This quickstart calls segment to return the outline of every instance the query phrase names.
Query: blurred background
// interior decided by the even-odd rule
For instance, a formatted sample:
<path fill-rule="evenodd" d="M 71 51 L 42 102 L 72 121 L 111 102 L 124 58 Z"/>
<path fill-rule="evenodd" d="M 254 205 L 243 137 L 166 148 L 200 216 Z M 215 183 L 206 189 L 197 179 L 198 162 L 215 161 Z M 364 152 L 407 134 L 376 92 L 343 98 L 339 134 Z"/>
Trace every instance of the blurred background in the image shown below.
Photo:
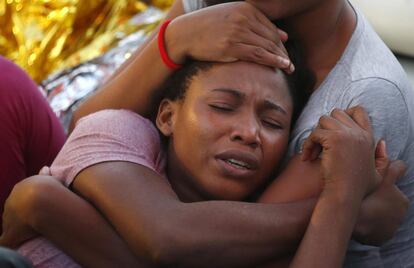
<path fill-rule="evenodd" d="M 25 69 L 38 84 L 40 89 L 47 97 L 52 107 L 66 127 L 72 113 L 84 98 L 98 88 L 132 53 L 146 38 L 162 19 L 174 0 L 0 0 L 0 54 L 10 59 Z M 414 86 L 414 0 L 351 0 L 353 4 L 360 8 L 389 47 L 395 52 Z"/>

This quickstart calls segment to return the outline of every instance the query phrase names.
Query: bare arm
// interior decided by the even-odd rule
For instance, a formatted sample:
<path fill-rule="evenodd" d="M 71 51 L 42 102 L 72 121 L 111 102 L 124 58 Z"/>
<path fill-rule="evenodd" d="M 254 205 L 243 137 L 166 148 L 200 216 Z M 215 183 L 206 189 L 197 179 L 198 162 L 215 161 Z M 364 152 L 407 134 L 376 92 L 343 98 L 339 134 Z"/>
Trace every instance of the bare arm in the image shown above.
<path fill-rule="evenodd" d="M 342 267 L 345 254 L 348 243 L 357 218 L 358 213 L 362 200 L 362 194 L 358 196 L 354 196 L 350 195 L 346 198 L 342 199 L 335 195 L 323 194 L 319 199 L 306 232 L 299 248 L 295 255 L 290 267 Z"/>
<path fill-rule="evenodd" d="M 374 145 L 373 133 L 368 115 L 361 107 L 355 107 L 345 111 L 335 109 L 329 114 L 321 117 L 317 126 L 304 143 L 302 159 L 304 160 L 317 158 L 317 154 L 314 154 L 316 148 L 321 147 L 321 170 L 323 181 L 323 188 L 300 246 L 292 262 L 290 267 L 342 267 L 347 246 L 358 217 L 359 211 L 362 204 L 362 200 L 381 184 L 394 182 L 395 178 L 390 181 L 386 175 L 384 180 L 378 169 L 378 160 L 374 156 L 379 154 Z"/>
<path fill-rule="evenodd" d="M 117 231 L 136 254 L 143 254 L 156 263 L 167 265 L 179 265 L 183 267 L 250 267 L 277 256 L 282 256 L 295 248 L 305 229 L 314 203 L 309 201 L 293 204 L 272 205 L 236 202 L 216 201 L 192 203 L 181 203 L 174 194 L 166 181 L 145 167 L 128 163 L 103 163 L 89 168 L 79 174 L 74 183 L 74 189 L 80 192 L 101 211 L 114 226 Z M 141 174 L 138 178 L 136 174 Z"/>
<path fill-rule="evenodd" d="M 361 243 L 375 246 L 379 246 L 391 239 L 397 230 L 405 216 L 408 204 L 407 197 L 394 185 L 398 179 L 403 177 L 406 170 L 405 165 L 402 161 L 389 161 L 387 153 L 385 143 L 381 142 L 377 146 L 375 155 L 376 159 L 376 168 L 382 177 L 382 181 L 379 187 L 372 193 L 366 197 L 362 203 L 357 222 L 353 232 L 353 239 Z M 295 155 L 288 163 L 286 167 L 258 199 L 258 202 L 267 203 L 283 203 L 296 201 L 319 196 L 323 188 L 320 158 L 313 161 L 302 161 L 300 155 Z M 380 225 L 376 224 L 379 222 L 383 223 Z"/>
<path fill-rule="evenodd" d="M 72 192 L 51 176 L 34 176 L 23 181 L 16 185 L 6 204 L 6 210 L 4 216 L 4 232 L 0 238 L 0 245 L 15 248 L 22 242 L 32 238 L 36 235 L 35 231 L 45 236 L 61 249 L 84 267 L 101 267 L 105 268 L 118 267 L 134 268 L 139 267 L 149 267 L 145 262 L 138 259 L 130 250 L 126 244 L 119 236 L 112 227 L 92 205 Z"/>
<path fill-rule="evenodd" d="M 188 57 L 204 61 L 229 62 L 240 60 L 251 61 L 283 69 L 290 73 L 292 67 L 282 42 L 287 39 L 287 34 L 279 30 L 257 9 L 248 3 L 242 2 L 229 3 L 203 9 L 203 10 L 181 16 L 183 12 L 182 0 L 176 0 L 167 17 L 169 19 L 177 18 L 168 26 L 165 37 L 167 50 L 170 57 L 175 63 L 183 63 Z M 86 115 L 104 109 L 130 109 L 144 116 L 148 116 L 151 104 L 149 100 L 153 93 L 157 91 L 166 79 L 171 75 L 172 71 L 165 66 L 159 55 L 156 39 L 153 34 L 145 45 L 141 47 L 99 91 L 84 102 L 73 115 L 71 126 L 73 128 L 77 120 Z"/>
<path fill-rule="evenodd" d="M 302 161 L 300 155 L 295 155 L 289 161 L 287 165 L 274 181 L 268 186 L 258 200 L 258 202 L 265 203 L 286 203 L 305 199 L 318 197 L 322 189 L 323 183 L 321 179 L 322 177 L 320 166 L 320 160 L 308 161 Z"/>
<path fill-rule="evenodd" d="M 155 263 L 170 260 L 188 253 L 185 258 L 190 267 L 195 262 L 204 260 L 210 254 L 216 257 L 218 251 L 221 257 L 217 262 L 237 266 L 240 261 L 242 266 L 249 266 L 250 262 L 244 262 L 244 257 L 252 263 L 283 255 L 296 246 L 304 231 L 312 208 L 311 201 L 294 204 L 263 206 L 252 204 L 233 202 L 209 202 L 189 204 L 183 204 L 177 200 L 175 195 L 165 181 L 142 167 L 137 170 L 129 170 L 135 174 L 133 178 L 118 173 L 114 174 L 115 178 L 108 178 L 112 172 L 112 166 L 106 166 L 82 176 L 85 182 L 88 176 L 97 176 L 89 183 L 83 183 L 78 179 L 85 196 L 94 202 L 103 202 L 103 209 L 115 211 L 109 215 L 122 224 L 116 228 L 127 228 L 124 234 L 132 247 L 138 247 L 135 252 L 144 255 Z M 51 182 L 45 185 L 35 180 L 22 182 L 28 186 L 20 192 L 24 199 L 17 208 L 18 213 L 23 213 L 22 218 L 26 218 L 35 229 L 50 239 L 76 260 L 87 267 L 98 262 L 102 268 L 107 260 L 109 264 L 117 263 L 123 267 L 129 267 L 125 263 L 137 261 L 128 250 L 124 250 L 125 246 L 109 224 L 91 205 L 69 191 L 50 177 Z M 380 188 L 382 203 L 375 199 L 367 202 L 373 202 L 377 209 L 369 210 L 372 214 L 395 202 L 400 193 L 389 191 L 396 178 L 400 177 L 404 169 L 399 162 L 400 167 L 391 165 L 387 184 Z M 387 209 L 402 215 L 406 209 L 406 203 L 396 212 L 394 205 Z M 100 186 L 101 173 L 105 174 L 107 182 L 98 189 L 94 184 Z M 190 254 L 196 249 L 202 249 L 204 258 Z M 126 180 L 135 181 L 130 184 L 138 189 L 128 187 L 127 192 L 123 192 L 122 185 L 130 185 Z M 118 196 L 106 191 L 106 187 L 119 190 Z M 135 202 L 145 202 L 141 214 Z M 151 229 L 141 228 L 139 222 L 145 222 Z M 14 193 L 10 202 L 14 204 L 19 195 Z M 141 201 L 139 189 L 146 189 Z M 128 193 L 139 200 L 129 201 Z M 297 181 L 289 191 L 299 188 Z M 9 245 L 6 237 L 2 237 L 4 245 Z M 14 235 L 5 229 L 12 241 Z M 149 203 L 152 197 L 155 201 L 155 206 Z M 394 231 L 397 227 L 399 221 L 394 221 Z M 11 227 L 16 228 L 16 223 L 10 223 Z M 111 256 L 109 260 L 100 256 Z M 137 178 L 136 174 L 141 174 L 142 178 Z M 132 212 L 137 212 L 135 216 L 131 217 Z M 108 243 L 95 243 L 104 240 Z M 272 202 L 270 194 L 267 201 Z M 125 203 L 126 207 L 116 205 Z M 135 217 L 140 217 L 137 223 Z M 189 252 L 185 247 L 191 247 Z M 175 247 L 178 243 L 182 247 Z M 144 248 L 144 253 L 139 248 Z M 137 238 L 132 235 L 141 236 Z"/>

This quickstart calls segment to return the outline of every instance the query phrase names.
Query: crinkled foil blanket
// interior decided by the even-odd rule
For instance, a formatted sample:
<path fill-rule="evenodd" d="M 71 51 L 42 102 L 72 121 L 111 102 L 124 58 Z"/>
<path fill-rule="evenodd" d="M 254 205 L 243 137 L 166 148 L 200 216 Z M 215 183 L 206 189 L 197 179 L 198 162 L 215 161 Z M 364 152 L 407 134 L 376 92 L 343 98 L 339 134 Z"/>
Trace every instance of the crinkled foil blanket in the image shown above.
<path fill-rule="evenodd" d="M 40 88 L 47 97 L 50 104 L 67 130 L 73 111 L 79 106 L 80 102 L 102 85 L 115 71 L 146 39 L 149 34 L 158 24 L 165 14 L 165 10 L 171 5 L 174 0 L 157 0 L 149 1 L 127 0 L 30 0 L 0 0 L 0 54 L 12 60 L 26 70 L 32 78 L 40 84 Z"/>

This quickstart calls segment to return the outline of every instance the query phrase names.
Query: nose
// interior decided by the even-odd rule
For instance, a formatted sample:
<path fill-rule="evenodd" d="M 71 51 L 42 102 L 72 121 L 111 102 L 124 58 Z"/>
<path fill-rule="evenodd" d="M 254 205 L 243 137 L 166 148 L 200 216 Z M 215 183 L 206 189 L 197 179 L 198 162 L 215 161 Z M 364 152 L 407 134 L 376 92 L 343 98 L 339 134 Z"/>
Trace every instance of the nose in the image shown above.
<path fill-rule="evenodd" d="M 241 118 L 234 124 L 230 138 L 232 141 L 247 145 L 253 148 L 256 148 L 261 145 L 260 130 L 260 124 L 257 119 L 253 116 L 246 117 Z"/>

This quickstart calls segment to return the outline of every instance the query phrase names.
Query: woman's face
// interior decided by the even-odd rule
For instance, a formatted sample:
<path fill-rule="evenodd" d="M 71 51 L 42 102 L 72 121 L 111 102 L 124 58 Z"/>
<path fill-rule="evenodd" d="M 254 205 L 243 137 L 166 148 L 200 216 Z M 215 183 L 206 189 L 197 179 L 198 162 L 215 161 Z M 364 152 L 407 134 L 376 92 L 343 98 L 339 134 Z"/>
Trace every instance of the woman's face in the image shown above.
<path fill-rule="evenodd" d="M 286 82 L 282 72 L 256 64 L 243 62 L 236 63 L 216 64 L 207 71 L 202 71 L 194 77 L 186 93 L 184 100 L 173 102 L 164 100 L 161 105 L 157 120 L 157 125 L 164 134 L 170 137 L 168 165 L 168 175 L 173 187 L 181 198 L 190 201 L 213 199 L 242 200 L 252 193 L 272 175 L 284 154 L 288 142 L 293 106 Z"/>

